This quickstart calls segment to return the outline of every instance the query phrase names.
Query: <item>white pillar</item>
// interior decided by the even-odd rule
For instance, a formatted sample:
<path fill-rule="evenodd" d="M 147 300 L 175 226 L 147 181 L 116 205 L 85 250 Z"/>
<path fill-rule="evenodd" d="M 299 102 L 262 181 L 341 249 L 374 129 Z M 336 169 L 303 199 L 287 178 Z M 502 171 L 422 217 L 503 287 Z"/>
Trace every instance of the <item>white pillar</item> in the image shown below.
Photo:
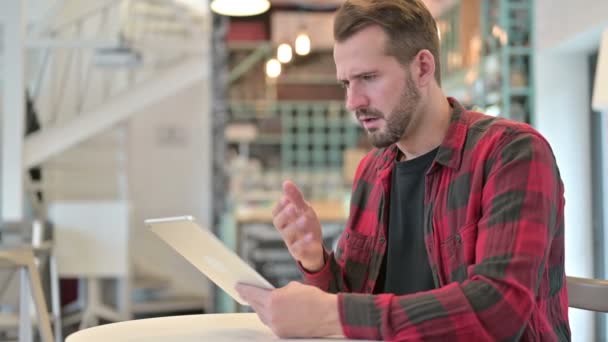
<path fill-rule="evenodd" d="M 603 247 L 604 251 L 604 274 L 608 276 L 608 179 L 604 176 L 603 187 L 602 194 L 603 192 L 603 198 L 602 200 L 603 204 L 602 215 L 603 219 L 604 235 Z M 601 122 L 602 126 L 601 133 L 601 142 L 602 150 L 601 165 L 602 175 L 604 175 L 608 175 L 608 110 L 601 113 Z M 606 330 L 608 333 L 608 320 L 606 320 Z"/>
<path fill-rule="evenodd" d="M 549 140 L 555 154 L 565 188 L 565 269 L 566 275 L 593 278 L 593 243 L 591 157 L 590 135 L 591 123 L 589 109 L 589 84 L 588 61 L 586 53 L 563 53 L 546 51 L 537 54 L 535 66 L 536 88 L 536 100 L 535 123 L 540 132 Z M 595 341 L 595 320 L 592 312 L 570 308 L 569 316 L 573 342 Z"/>
<path fill-rule="evenodd" d="M 0 140 L 1 150 L 1 180 L 0 184 L 1 198 L 1 220 L 23 220 L 23 206 L 24 202 L 23 185 L 23 145 L 25 100 L 24 96 L 25 86 L 24 72 L 25 60 L 24 46 L 25 36 L 25 6 L 21 0 L 3 0 L 2 5 L 4 33 L 3 80 L 3 91 L 2 124 Z"/>

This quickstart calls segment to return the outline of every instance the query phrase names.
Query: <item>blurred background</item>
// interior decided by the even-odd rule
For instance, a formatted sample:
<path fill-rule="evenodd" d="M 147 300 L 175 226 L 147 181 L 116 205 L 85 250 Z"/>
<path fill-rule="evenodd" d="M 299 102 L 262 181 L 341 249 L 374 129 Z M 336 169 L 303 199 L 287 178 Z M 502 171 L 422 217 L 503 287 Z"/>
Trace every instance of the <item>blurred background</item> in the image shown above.
<path fill-rule="evenodd" d="M 290 179 L 301 187 L 322 221 L 326 246 L 333 246 L 347 219 L 351 183 L 358 161 L 370 148 L 365 135 L 351 113 L 344 108 L 344 90 L 336 83 L 332 49 L 332 17 L 342 0 L 263 0 L 258 13 L 225 13 L 255 5 L 253 0 L 230 7 L 230 0 L 3 0 L 0 4 L 0 98 L 1 108 L 0 201 L 1 211 L 0 244 L 7 248 L 24 244 L 33 246 L 55 332 L 66 334 L 89 326 L 135 318 L 197 313 L 244 311 L 145 227 L 142 221 L 155 217 L 191 215 L 214 232 L 277 287 L 298 278 L 298 271 L 271 223 L 271 208 L 280 197 L 282 180 Z M 547 137 L 557 158 L 566 191 L 566 274 L 606 280 L 608 269 L 608 118 L 608 75 L 597 72 L 602 32 L 608 28 L 608 1 L 599 0 L 423 0 L 437 20 L 440 33 L 443 89 L 469 108 L 531 124 Z M 0 272 L 0 339 L 17 339 L 20 281 L 12 268 Z M 608 328 L 605 315 L 570 309 L 574 341 L 606 341 Z M 604 79 L 602 88 L 593 89 L 597 79 Z"/>

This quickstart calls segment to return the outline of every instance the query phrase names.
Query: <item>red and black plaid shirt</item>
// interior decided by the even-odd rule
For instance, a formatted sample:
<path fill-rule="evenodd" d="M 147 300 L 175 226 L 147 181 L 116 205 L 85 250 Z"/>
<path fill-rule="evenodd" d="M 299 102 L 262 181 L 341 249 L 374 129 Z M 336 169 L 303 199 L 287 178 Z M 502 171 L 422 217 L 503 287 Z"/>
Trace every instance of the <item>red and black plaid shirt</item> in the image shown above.
<path fill-rule="evenodd" d="M 360 163 L 355 177 L 349 218 L 335 254 L 327 251 L 325 268 L 314 274 L 304 273 L 305 282 L 338 294 L 339 311 L 344 334 L 351 338 L 394 340 L 482 341 L 570 341 L 567 293 L 564 268 L 564 207 L 563 186 L 552 150 L 546 140 L 528 125 L 468 111 L 452 98 L 453 115 L 447 134 L 426 176 L 425 183 L 424 221 L 425 243 L 436 289 L 407 295 L 373 294 L 387 248 L 386 237 L 388 225 L 391 177 L 398 151 L 396 146 L 371 151 Z"/>

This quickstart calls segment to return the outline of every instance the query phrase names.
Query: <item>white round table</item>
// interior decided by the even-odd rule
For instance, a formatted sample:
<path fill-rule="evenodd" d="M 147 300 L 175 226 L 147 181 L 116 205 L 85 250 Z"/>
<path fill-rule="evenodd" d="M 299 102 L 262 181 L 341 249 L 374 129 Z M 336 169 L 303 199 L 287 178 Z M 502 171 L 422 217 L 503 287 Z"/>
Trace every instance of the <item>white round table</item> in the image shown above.
<path fill-rule="evenodd" d="M 202 341 L 225 342 L 245 341 L 250 342 L 283 341 L 289 341 L 275 336 L 269 328 L 264 325 L 254 313 L 239 313 L 237 314 L 209 314 L 178 316 L 135 320 L 103 325 L 79 331 L 67 337 L 66 342 L 105 342 L 109 341 L 118 342 L 126 341 L 133 342 L 161 342 L 171 341 L 176 342 L 198 342 Z M 348 341 L 340 337 L 318 339 L 292 339 L 297 342 Z"/>

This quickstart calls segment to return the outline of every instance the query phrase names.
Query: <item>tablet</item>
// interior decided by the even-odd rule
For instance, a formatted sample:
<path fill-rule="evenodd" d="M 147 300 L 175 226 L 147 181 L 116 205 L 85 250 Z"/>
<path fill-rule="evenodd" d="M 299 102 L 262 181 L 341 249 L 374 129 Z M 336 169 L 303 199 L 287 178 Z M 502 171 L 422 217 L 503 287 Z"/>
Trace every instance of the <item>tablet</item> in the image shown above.
<path fill-rule="evenodd" d="M 226 246 L 209 230 L 200 226 L 192 216 L 173 217 L 152 219 L 145 220 L 146 226 L 205 275 L 213 282 L 239 303 L 243 305 L 249 305 L 238 294 L 234 288 L 238 282 L 268 289 L 274 289 L 272 285 L 234 252 Z"/>

